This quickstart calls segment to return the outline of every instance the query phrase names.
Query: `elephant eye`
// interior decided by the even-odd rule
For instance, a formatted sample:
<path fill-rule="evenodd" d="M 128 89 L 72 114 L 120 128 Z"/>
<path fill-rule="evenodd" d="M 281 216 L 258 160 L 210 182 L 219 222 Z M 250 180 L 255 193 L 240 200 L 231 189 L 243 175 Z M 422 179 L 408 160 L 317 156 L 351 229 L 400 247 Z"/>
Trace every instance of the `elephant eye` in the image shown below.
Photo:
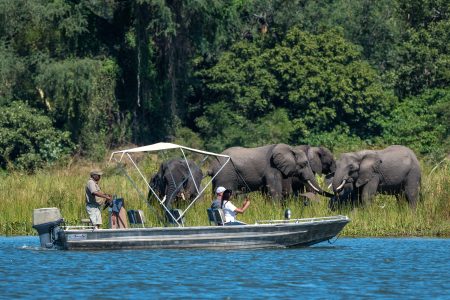
<path fill-rule="evenodd" d="M 358 170 L 358 167 L 356 165 L 352 164 L 351 164 L 349 168 L 351 170 L 349 171 L 354 171 Z"/>
<path fill-rule="evenodd" d="M 299 161 L 298 164 L 300 168 L 304 168 L 306 166 L 307 162 L 303 161 Z"/>

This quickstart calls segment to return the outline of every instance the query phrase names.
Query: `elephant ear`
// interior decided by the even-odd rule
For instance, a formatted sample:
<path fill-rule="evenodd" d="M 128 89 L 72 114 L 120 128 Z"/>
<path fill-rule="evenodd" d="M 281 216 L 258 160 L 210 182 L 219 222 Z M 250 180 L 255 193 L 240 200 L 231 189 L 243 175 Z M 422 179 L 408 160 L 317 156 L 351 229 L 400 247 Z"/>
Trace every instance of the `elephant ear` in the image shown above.
<path fill-rule="evenodd" d="M 272 155 L 272 160 L 273 166 L 277 169 L 281 171 L 284 176 L 290 176 L 294 175 L 296 163 L 294 154 L 291 148 L 287 145 L 278 145 L 273 148 Z"/>
<path fill-rule="evenodd" d="M 372 153 L 364 156 L 360 164 L 358 178 L 355 184 L 356 187 L 359 187 L 367 183 L 373 178 L 377 176 L 380 165 L 382 162 L 378 154 Z"/>
<path fill-rule="evenodd" d="M 315 174 L 317 174 L 321 175 L 322 173 L 321 151 L 321 149 L 316 147 L 315 147 L 311 147 L 308 151 L 308 158 L 311 168 Z"/>

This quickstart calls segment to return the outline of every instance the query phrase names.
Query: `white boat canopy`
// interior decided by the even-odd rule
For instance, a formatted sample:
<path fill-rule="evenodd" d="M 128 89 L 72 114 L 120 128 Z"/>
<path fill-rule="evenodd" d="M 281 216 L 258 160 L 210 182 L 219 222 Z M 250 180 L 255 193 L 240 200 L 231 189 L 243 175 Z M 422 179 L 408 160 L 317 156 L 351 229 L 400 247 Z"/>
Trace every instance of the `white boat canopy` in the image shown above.
<path fill-rule="evenodd" d="M 171 143 L 160 142 L 155 144 L 133 148 L 113 152 L 108 163 L 114 162 L 120 165 L 121 162 L 126 158 L 131 161 L 133 165 L 148 188 L 157 199 L 164 209 L 179 226 L 183 226 L 183 222 L 181 221 L 185 214 L 189 209 L 202 195 L 206 189 L 211 184 L 213 180 L 222 170 L 227 163 L 231 160 L 230 156 L 187 147 Z M 189 170 L 190 176 L 193 180 L 194 177 L 186 155 L 186 151 L 202 154 L 206 156 L 223 157 L 225 160 L 218 171 L 207 183 L 204 187 L 197 186 L 194 179 L 195 188 L 198 194 L 179 217 L 175 218 L 172 211 L 165 205 L 166 195 L 161 199 L 151 186 L 147 178 L 139 168 L 131 154 L 147 152 L 164 152 L 167 150 L 176 150 L 176 148 L 180 150 Z M 145 197 L 130 176 L 122 169 L 127 178 L 130 180 L 134 187 L 141 196 Z"/>
<path fill-rule="evenodd" d="M 229 156 L 227 155 L 221 154 L 200 150 L 179 145 L 171 143 L 167 143 L 162 142 L 154 144 L 145 146 L 143 146 L 129 149 L 117 151 L 113 152 L 111 156 L 110 161 L 112 160 L 113 156 L 120 154 L 122 155 L 126 153 L 152 152 L 162 151 L 163 150 L 178 149 L 182 149 L 202 154 L 220 157 L 224 157 L 229 158 Z"/>

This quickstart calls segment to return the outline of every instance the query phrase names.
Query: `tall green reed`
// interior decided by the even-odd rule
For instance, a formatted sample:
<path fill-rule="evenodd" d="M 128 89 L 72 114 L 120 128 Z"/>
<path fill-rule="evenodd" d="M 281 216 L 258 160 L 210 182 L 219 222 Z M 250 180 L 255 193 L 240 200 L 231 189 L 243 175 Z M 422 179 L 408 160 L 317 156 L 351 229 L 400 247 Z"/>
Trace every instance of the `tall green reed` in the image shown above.
<path fill-rule="evenodd" d="M 238 219 L 251 224 L 257 220 L 284 219 L 284 209 L 289 208 L 292 213 L 292 218 L 305 218 L 336 215 L 348 215 L 352 221 L 345 228 L 342 235 L 349 236 L 441 236 L 450 237 L 450 162 L 445 162 L 430 175 L 432 167 L 423 165 L 421 199 L 415 211 L 410 209 L 404 199 L 399 201 L 393 196 L 377 195 L 368 206 L 355 208 L 345 207 L 337 211 L 331 211 L 325 198 L 318 196 L 318 200 L 306 200 L 293 197 L 281 202 L 275 201 L 257 192 L 249 194 L 251 205 L 243 215 L 238 215 Z M 1 199 L 0 204 L 0 235 L 25 235 L 36 234 L 32 228 L 32 209 L 46 207 L 59 207 L 67 225 L 78 225 L 82 218 L 86 218 L 84 189 L 91 169 L 95 167 L 103 168 L 105 173 L 100 182 L 103 191 L 123 197 L 127 209 L 140 209 L 144 211 L 149 226 L 163 226 L 162 217 L 164 212 L 155 201 L 148 205 L 145 184 L 137 173 L 129 166 L 123 167 L 144 193 L 140 196 L 120 170 L 106 166 L 95 166 L 88 164 L 80 164 L 71 166 L 43 170 L 33 175 L 22 174 L 18 172 L 2 176 L 0 182 Z M 186 226 L 209 225 L 206 211 L 212 200 L 213 194 L 210 187 L 186 214 Z M 144 161 L 146 173 L 151 174 L 157 171 L 158 165 L 155 160 Z M 231 199 L 236 206 L 242 206 L 243 196 Z M 108 210 L 102 210 L 105 229 L 108 222 Z M 183 210 L 187 207 L 188 203 L 181 202 L 174 205 Z M 205 177 L 203 184 L 209 179 Z"/>

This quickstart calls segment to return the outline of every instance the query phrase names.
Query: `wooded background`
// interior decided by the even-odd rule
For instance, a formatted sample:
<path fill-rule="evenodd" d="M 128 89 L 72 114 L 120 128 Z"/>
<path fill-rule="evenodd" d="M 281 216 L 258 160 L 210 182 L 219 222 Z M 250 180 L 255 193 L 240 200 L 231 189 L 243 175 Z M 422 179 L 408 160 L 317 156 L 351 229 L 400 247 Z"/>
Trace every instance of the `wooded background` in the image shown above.
<path fill-rule="evenodd" d="M 402 144 L 410 147 L 423 159 L 436 162 L 448 155 L 450 147 L 450 1 L 446 0 L 227 0 L 0 0 L 0 168 L 31 171 L 75 154 L 94 160 L 102 159 L 109 149 L 131 143 L 140 145 L 163 141 L 170 141 L 218 152 L 230 146 L 257 146 L 273 143 L 324 145 L 334 152 L 381 147 L 392 144 Z"/>

